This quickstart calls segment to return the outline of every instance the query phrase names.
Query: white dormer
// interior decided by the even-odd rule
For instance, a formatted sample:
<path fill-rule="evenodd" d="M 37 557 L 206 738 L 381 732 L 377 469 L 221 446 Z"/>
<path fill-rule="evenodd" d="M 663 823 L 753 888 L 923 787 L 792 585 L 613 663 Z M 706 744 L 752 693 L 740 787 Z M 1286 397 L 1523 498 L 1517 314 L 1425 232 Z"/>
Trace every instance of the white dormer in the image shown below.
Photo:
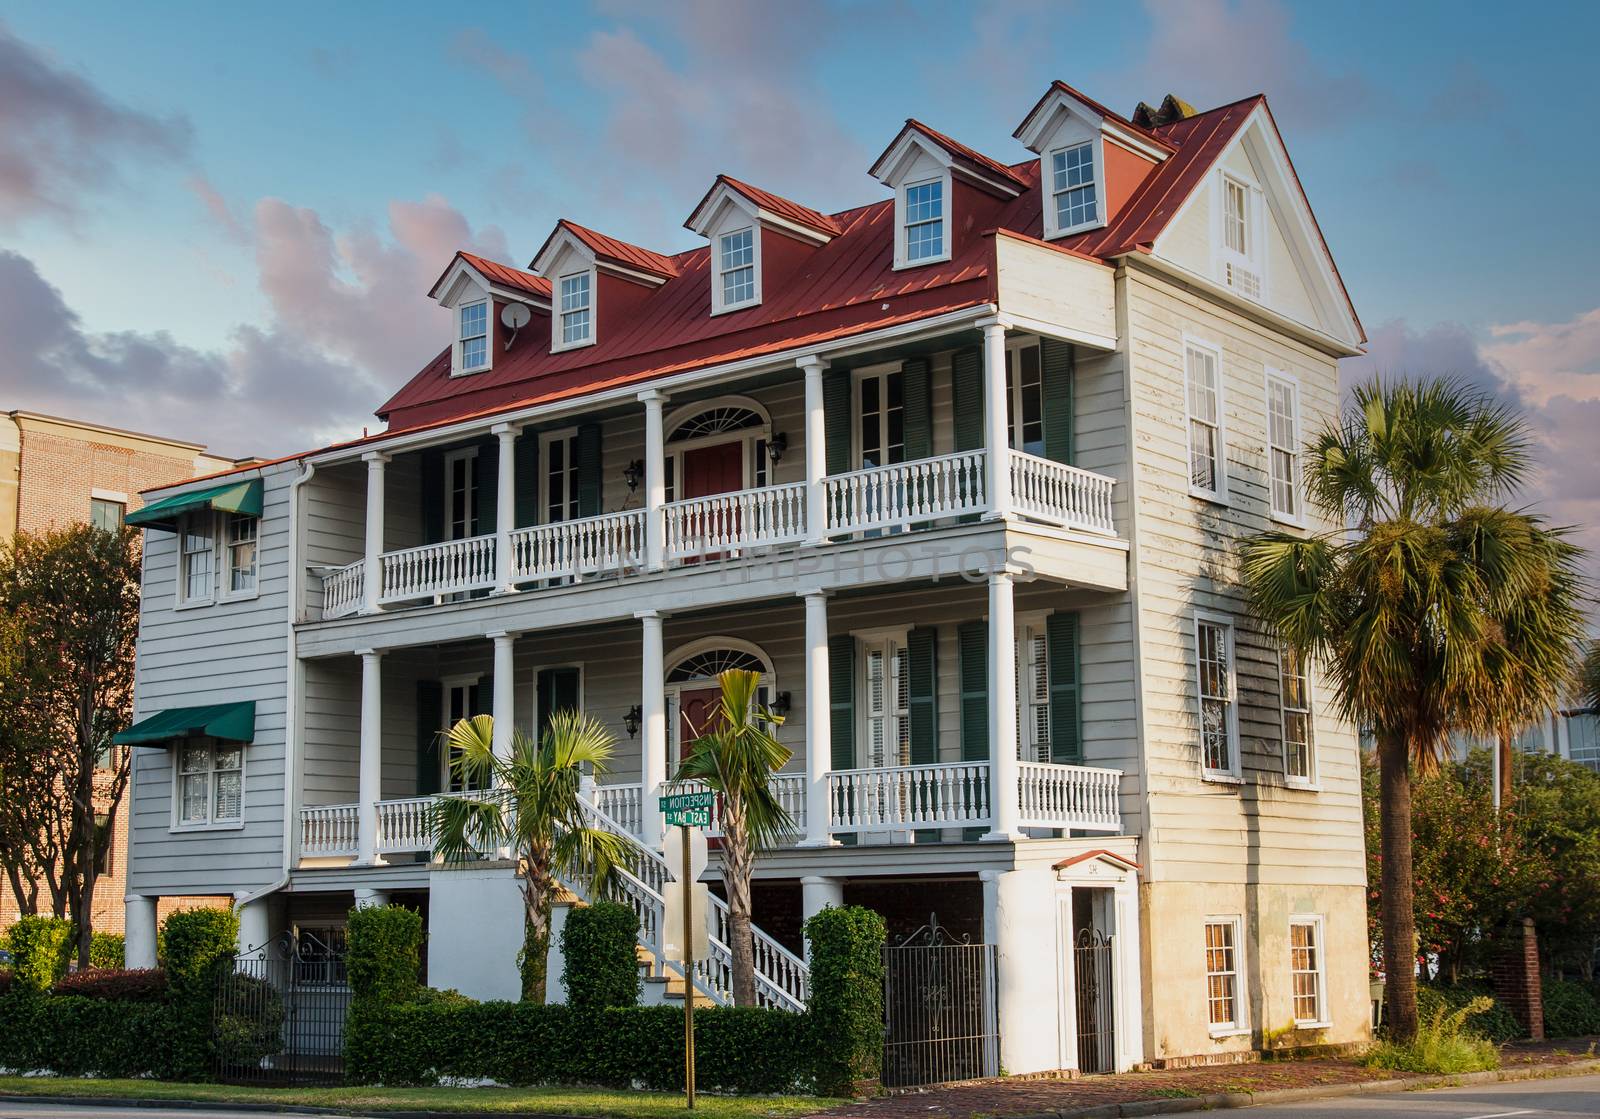
<path fill-rule="evenodd" d="M 534 270 L 551 282 L 551 353 L 560 352 L 593 345 L 596 341 L 597 264 L 594 251 L 580 238 L 563 224 L 558 226 L 532 263 Z"/>
<path fill-rule="evenodd" d="M 918 131 L 907 128 L 871 169 L 873 176 L 895 191 L 894 269 L 904 269 L 950 260 L 952 248 L 950 213 L 953 183 L 952 158 L 945 150 Z"/>
<path fill-rule="evenodd" d="M 494 368 L 497 304 L 521 303 L 535 310 L 548 312 L 549 302 L 543 281 L 533 275 L 463 252 L 458 252 L 430 292 L 431 297 L 452 312 L 451 376 L 464 376 L 487 371 Z"/>
<path fill-rule="evenodd" d="M 720 182 L 685 225 L 709 240 L 711 314 L 716 315 L 759 305 L 763 298 L 760 208 L 755 203 Z"/>

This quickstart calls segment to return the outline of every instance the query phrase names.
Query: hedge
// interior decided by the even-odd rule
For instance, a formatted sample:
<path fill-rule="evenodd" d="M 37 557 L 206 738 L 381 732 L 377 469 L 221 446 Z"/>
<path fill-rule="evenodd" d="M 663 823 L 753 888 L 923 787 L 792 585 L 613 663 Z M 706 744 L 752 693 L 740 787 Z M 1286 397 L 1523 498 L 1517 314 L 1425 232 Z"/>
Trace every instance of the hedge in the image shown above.
<path fill-rule="evenodd" d="M 65 918 L 31 915 L 20 917 L 11 927 L 9 935 L 13 957 L 13 982 L 16 986 L 37 992 L 48 991 L 66 972 L 73 948 L 74 929 L 72 923 Z"/>
<path fill-rule="evenodd" d="M 420 954 L 424 936 L 422 919 L 418 912 L 401 906 L 375 906 L 350 910 L 347 926 L 346 966 L 353 1002 L 386 1004 L 407 1001 L 419 988 Z"/>
<path fill-rule="evenodd" d="M 196 992 L 211 993 L 210 986 L 218 967 L 235 955 L 238 947 L 239 918 L 231 909 L 197 908 L 171 913 L 162 924 L 161 936 L 164 952 L 163 962 L 174 995 Z"/>
<path fill-rule="evenodd" d="M 90 967 L 98 969 L 121 969 L 125 967 L 125 941 L 123 936 L 119 934 L 96 932 L 92 934 L 90 953 Z"/>
<path fill-rule="evenodd" d="M 821 1094 L 852 1096 L 857 1082 L 875 1080 L 881 1076 L 884 1009 L 883 998 L 885 925 L 881 915 L 862 906 L 828 907 L 805 921 L 805 935 L 811 946 L 811 1012 L 817 1037 L 816 1085 Z"/>
<path fill-rule="evenodd" d="M 1439 1007 L 1454 1011 L 1468 1004 L 1475 998 L 1487 996 L 1494 1000 L 1489 1009 L 1468 1017 L 1464 1023 L 1468 1030 L 1498 1044 L 1526 1037 L 1526 1032 L 1514 1015 L 1493 994 L 1487 984 L 1466 982 L 1458 984 L 1419 984 L 1417 990 L 1419 1019 L 1426 1022 Z"/>
<path fill-rule="evenodd" d="M 1595 989 L 1581 982 L 1567 980 L 1545 979 L 1542 985 L 1543 1020 L 1546 1036 L 1552 1038 L 1572 1038 L 1600 1034 L 1600 1001 L 1597 997 Z"/>
<path fill-rule="evenodd" d="M 102 1000 L 159 1001 L 167 997 L 168 983 L 165 971 L 161 968 L 124 970 L 93 968 L 68 975 L 57 981 L 51 993 L 58 996 L 77 996 Z"/>
<path fill-rule="evenodd" d="M 42 997 L 16 992 L 0 998 L 0 1067 L 21 1072 L 44 1069 L 63 1075 L 90 1075 L 119 1078 L 152 1075 L 166 1080 L 187 1075 L 188 1052 L 170 1040 L 181 1034 L 179 1009 L 165 1002 L 111 1001 L 73 996 Z"/>
<path fill-rule="evenodd" d="M 630 1007 L 638 1005 L 641 989 L 640 967 L 636 950 L 639 921 L 633 910 L 625 904 L 601 901 L 594 904 L 570 909 L 560 937 L 564 962 L 563 977 L 567 1004 L 575 1008 L 595 1010 L 610 1007 Z"/>
<path fill-rule="evenodd" d="M 588 1011 L 558 1004 L 447 1001 L 377 1007 L 347 1025 L 347 1078 L 353 1082 L 398 1085 L 433 1084 L 444 1078 L 487 1078 L 514 1085 L 581 1084 L 669 1091 L 683 1088 L 683 1012 L 676 1007 L 628 1007 Z M 815 1043 L 810 1016 L 760 1008 L 712 1008 L 695 1013 L 697 1086 L 706 1091 L 775 1094 L 808 1088 L 813 1080 L 811 1056 Z"/>

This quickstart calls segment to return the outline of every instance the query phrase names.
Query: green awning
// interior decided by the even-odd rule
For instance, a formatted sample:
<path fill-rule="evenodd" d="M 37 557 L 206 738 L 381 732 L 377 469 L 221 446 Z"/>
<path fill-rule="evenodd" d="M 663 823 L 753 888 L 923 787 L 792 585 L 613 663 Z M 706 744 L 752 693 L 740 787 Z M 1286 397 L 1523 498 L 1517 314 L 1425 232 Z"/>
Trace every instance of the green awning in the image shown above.
<path fill-rule="evenodd" d="M 242 743 L 250 743 L 254 738 L 255 702 L 248 701 L 213 705 L 168 709 L 146 717 L 115 736 L 114 743 L 124 745 L 161 745 L 173 740 L 195 736 L 206 736 Z"/>
<path fill-rule="evenodd" d="M 179 515 L 203 509 L 260 516 L 262 512 L 262 481 L 258 478 L 191 491 L 161 499 L 127 515 L 125 522 L 129 525 L 147 527 L 176 532 Z"/>

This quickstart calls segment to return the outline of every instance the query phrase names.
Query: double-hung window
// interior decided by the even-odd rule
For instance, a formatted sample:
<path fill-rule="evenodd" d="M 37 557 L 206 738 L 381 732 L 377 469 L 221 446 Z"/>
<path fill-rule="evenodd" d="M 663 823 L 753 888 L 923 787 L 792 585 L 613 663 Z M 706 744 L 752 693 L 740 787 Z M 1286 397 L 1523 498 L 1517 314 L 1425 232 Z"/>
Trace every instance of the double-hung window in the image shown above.
<path fill-rule="evenodd" d="M 1291 983 L 1292 987 L 1292 1014 L 1296 1027 L 1326 1025 L 1324 994 L 1325 982 L 1322 938 L 1323 926 L 1320 916 L 1297 916 L 1290 919 L 1289 930 Z"/>
<path fill-rule="evenodd" d="M 908 264 L 943 258 L 946 254 L 944 180 L 936 179 L 930 181 L 907 185 L 904 189 L 904 232 L 905 258 Z"/>
<path fill-rule="evenodd" d="M 1238 916 L 1206 917 L 1204 929 L 1208 1019 L 1211 1033 L 1239 1032 L 1247 1027 L 1240 992 L 1238 957 L 1241 921 Z"/>
<path fill-rule="evenodd" d="M 447 540 L 463 540 L 478 535 L 478 511 L 476 506 L 479 466 L 477 450 L 473 448 L 448 454 L 445 459 L 445 534 Z"/>
<path fill-rule="evenodd" d="M 905 643 L 897 639 L 886 638 L 864 641 L 865 726 L 863 767 L 873 769 L 910 764 L 909 663 Z"/>
<path fill-rule="evenodd" d="M 861 374 L 858 384 L 859 448 L 861 469 L 904 462 L 905 454 L 903 376 L 899 367 L 895 366 L 885 370 Z"/>
<path fill-rule="evenodd" d="M 227 586 L 229 595 L 251 595 L 257 590 L 257 550 L 259 530 L 259 519 L 253 516 L 241 514 L 230 514 L 227 518 L 226 559 L 227 563 Z"/>
<path fill-rule="evenodd" d="M 189 514 L 183 517 L 179 526 L 180 567 L 179 578 L 180 601 L 184 604 L 195 604 L 213 601 L 215 591 L 215 569 L 214 515 L 209 511 Z"/>
<path fill-rule="evenodd" d="M 718 250 L 721 300 L 720 309 L 726 310 L 756 301 L 755 241 L 753 227 L 721 235 L 718 241 Z"/>
<path fill-rule="evenodd" d="M 545 491 L 544 495 L 545 521 L 549 523 L 574 519 L 579 516 L 578 485 L 577 438 L 575 430 L 547 436 L 543 452 L 545 467 Z"/>
<path fill-rule="evenodd" d="M 244 768 L 244 753 L 241 745 L 199 739 L 186 742 L 179 748 L 174 826 L 181 827 L 236 826 L 242 823 Z"/>
<path fill-rule="evenodd" d="M 1208 778 L 1237 778 L 1239 765 L 1233 630 L 1231 623 L 1221 618 L 1202 616 L 1196 619 L 1196 641 L 1201 748 L 1203 773 Z"/>
<path fill-rule="evenodd" d="M 1018 713 L 1017 720 L 1017 755 L 1019 760 L 1046 763 L 1051 762 L 1049 651 L 1046 627 L 1042 621 L 1018 626 L 1016 649 Z"/>
<path fill-rule="evenodd" d="M 1051 153 L 1051 186 L 1056 232 L 1064 232 L 1095 224 L 1100 220 L 1096 186 L 1093 143 L 1084 143 Z"/>
<path fill-rule="evenodd" d="M 1205 344 L 1190 341 L 1185 344 L 1185 371 L 1190 478 L 1191 492 L 1214 498 L 1225 497 L 1227 488 L 1221 422 L 1220 358 L 1217 350 Z"/>
<path fill-rule="evenodd" d="M 1266 379 L 1270 490 L 1270 506 L 1273 516 L 1298 521 L 1302 515 L 1299 493 L 1300 469 L 1300 443 L 1298 387 L 1295 382 L 1279 374 L 1269 372 Z"/>
<path fill-rule="evenodd" d="M 478 677 L 464 677 L 443 681 L 443 705 L 444 726 L 440 729 L 446 734 L 459 722 L 481 713 L 480 706 L 480 685 Z M 448 745 L 443 762 L 445 766 L 444 787 L 451 793 L 475 791 L 482 786 L 476 774 L 469 777 L 462 772 L 458 761 L 461 756 L 459 748 Z"/>
<path fill-rule="evenodd" d="M 559 278 L 559 323 L 561 347 L 579 346 L 593 340 L 591 275 L 588 271 Z"/>
<path fill-rule="evenodd" d="M 1044 453 L 1044 438 L 1041 361 L 1040 347 L 1035 340 L 1006 349 L 1006 365 L 1009 436 L 1011 448 L 1042 457 Z"/>
<path fill-rule="evenodd" d="M 1252 299 L 1260 299 L 1262 294 L 1257 207 L 1256 202 L 1257 191 L 1250 185 L 1224 173 L 1221 178 L 1220 218 L 1221 226 L 1223 281 L 1228 287 Z"/>
<path fill-rule="evenodd" d="M 90 522 L 92 526 L 103 531 L 116 532 L 122 530 L 126 509 L 126 503 L 107 499 L 93 498 L 90 504 Z"/>
<path fill-rule="evenodd" d="M 489 330 L 488 317 L 488 300 L 481 300 L 459 307 L 459 339 L 458 372 L 474 372 L 489 366 L 488 337 Z"/>
<path fill-rule="evenodd" d="M 1282 731 L 1286 780 L 1292 784 L 1311 785 L 1316 779 L 1314 729 L 1308 676 L 1303 655 L 1291 646 L 1281 646 L 1279 650 Z"/>

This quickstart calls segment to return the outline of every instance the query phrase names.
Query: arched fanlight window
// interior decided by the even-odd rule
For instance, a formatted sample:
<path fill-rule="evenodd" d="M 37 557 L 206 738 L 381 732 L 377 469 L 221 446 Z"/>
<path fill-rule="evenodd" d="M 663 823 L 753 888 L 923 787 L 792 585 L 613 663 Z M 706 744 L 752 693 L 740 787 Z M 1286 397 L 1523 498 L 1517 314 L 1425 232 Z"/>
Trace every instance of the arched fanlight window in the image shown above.
<path fill-rule="evenodd" d="M 762 427 L 766 421 L 760 414 L 751 409 L 738 406 L 721 406 L 711 408 L 690 417 L 677 426 L 670 437 L 670 441 L 679 441 L 735 432 Z"/>
<path fill-rule="evenodd" d="M 760 658 L 754 654 L 746 651 L 724 648 L 715 648 L 693 655 L 678 663 L 667 676 L 667 683 L 680 683 L 701 680 L 715 679 L 721 672 L 731 669 L 751 670 L 760 673 L 766 672 L 766 667 Z"/>

